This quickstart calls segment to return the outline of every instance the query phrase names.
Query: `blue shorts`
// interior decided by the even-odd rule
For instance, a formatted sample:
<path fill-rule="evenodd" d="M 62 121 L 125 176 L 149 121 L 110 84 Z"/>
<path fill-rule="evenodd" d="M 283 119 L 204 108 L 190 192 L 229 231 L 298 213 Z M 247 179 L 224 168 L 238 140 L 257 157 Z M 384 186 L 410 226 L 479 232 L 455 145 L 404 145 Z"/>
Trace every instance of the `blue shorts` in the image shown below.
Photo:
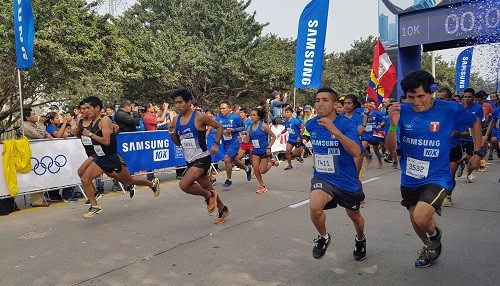
<path fill-rule="evenodd" d="M 240 146 L 239 142 L 237 140 L 236 143 L 231 144 L 226 146 L 223 146 L 224 150 L 225 156 L 228 156 L 232 159 L 230 160 L 234 160 L 238 153 Z"/>

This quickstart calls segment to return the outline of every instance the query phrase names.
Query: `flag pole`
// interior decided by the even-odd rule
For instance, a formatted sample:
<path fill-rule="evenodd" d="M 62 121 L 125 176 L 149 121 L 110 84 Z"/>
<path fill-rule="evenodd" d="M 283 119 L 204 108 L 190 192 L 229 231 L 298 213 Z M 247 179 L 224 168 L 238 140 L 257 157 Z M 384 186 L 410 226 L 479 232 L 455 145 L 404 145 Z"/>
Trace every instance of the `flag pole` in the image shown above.
<path fill-rule="evenodd" d="M 17 70 L 18 79 L 19 97 L 20 108 L 21 116 L 20 114 L 21 122 L 21 126 L 24 120 L 23 115 L 23 107 L 22 90 L 21 75 L 20 70 L 18 67 Z M 24 128 L 21 128 L 22 135 L 24 136 Z"/>
<path fill-rule="evenodd" d="M 295 111 L 296 99 L 296 89 L 294 86 L 293 95 L 293 108 Z"/>

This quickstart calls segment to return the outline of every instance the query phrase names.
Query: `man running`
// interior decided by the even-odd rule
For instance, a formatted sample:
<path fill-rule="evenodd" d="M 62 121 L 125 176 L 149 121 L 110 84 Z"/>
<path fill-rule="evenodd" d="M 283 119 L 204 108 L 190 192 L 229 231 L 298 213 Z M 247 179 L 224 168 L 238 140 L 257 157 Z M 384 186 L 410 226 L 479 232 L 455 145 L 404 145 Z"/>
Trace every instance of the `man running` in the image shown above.
<path fill-rule="evenodd" d="M 333 89 L 325 87 L 320 89 L 316 93 L 316 103 L 317 117 L 311 119 L 306 123 L 306 127 L 310 134 L 314 153 L 314 172 L 311 181 L 310 204 L 310 218 L 319 233 L 313 249 L 313 257 L 319 260 L 323 257 L 331 241 L 331 237 L 325 226 L 326 216 L 324 210 L 334 208 L 339 205 L 345 208 L 348 216 L 353 222 L 356 231 L 354 256 L 354 260 L 364 260 L 366 255 L 366 241 L 364 233 L 364 219 L 360 212 L 360 205 L 365 196 L 358 178 L 358 172 L 354 161 L 354 157 L 362 157 L 357 126 L 353 121 L 340 114 L 336 113 L 338 102 L 338 95 Z"/>
<path fill-rule="evenodd" d="M 180 188 L 186 193 L 199 196 L 203 196 L 207 205 L 208 214 L 214 212 L 216 205 L 218 209 L 218 215 L 214 222 L 216 224 L 220 224 L 224 222 L 230 211 L 228 207 L 223 204 L 220 198 L 210 182 L 209 175 L 211 164 L 211 153 L 216 155 L 223 132 L 223 126 L 207 114 L 194 110 L 193 106 L 194 98 L 191 92 L 183 87 L 174 91 L 174 101 L 178 114 L 168 125 L 168 129 L 175 145 L 182 146 L 184 155 L 188 168 L 179 183 Z M 209 151 L 207 147 L 206 138 L 207 125 L 216 128 L 216 135 L 215 142 Z"/>
<path fill-rule="evenodd" d="M 437 226 L 436 221 L 433 217 L 434 213 L 440 214 L 443 201 L 447 190 L 452 189 L 452 181 L 449 162 L 451 134 L 455 126 L 472 126 L 474 151 L 469 163 L 469 170 L 478 169 L 480 157 L 478 153 L 481 147 L 481 124 L 476 116 L 456 103 L 433 99 L 432 93 L 437 89 L 433 76 L 428 72 L 421 69 L 407 74 L 401 82 L 401 87 L 410 104 L 393 103 L 390 109 L 390 122 L 389 133 L 386 139 L 386 148 L 390 151 L 395 151 L 397 145 L 396 130 L 400 129 L 401 158 L 400 162 L 401 170 L 401 204 L 408 209 L 412 226 L 424 245 L 414 265 L 420 268 L 427 267 L 439 258 L 442 248 L 441 241 L 442 231 Z"/>
<path fill-rule="evenodd" d="M 155 178 L 152 182 L 142 178 L 132 177 L 127 169 L 124 161 L 117 151 L 116 136 L 111 119 L 107 116 L 101 117 L 101 111 L 103 105 L 100 99 L 94 96 L 90 96 L 82 100 L 80 107 L 83 113 L 87 114 L 89 118 L 92 118 L 91 124 L 83 129 L 79 135 L 82 137 L 82 142 L 91 143 L 95 156 L 94 158 L 82 172 L 81 179 L 83 189 L 90 203 L 90 208 L 82 217 L 89 218 L 101 212 L 102 208 L 98 205 L 94 193 L 94 187 L 91 181 L 103 173 L 118 180 L 127 186 L 134 185 L 139 185 L 148 186 L 153 190 L 155 198 L 160 195 L 159 179 Z"/>
<path fill-rule="evenodd" d="M 288 165 L 284 170 L 289 170 L 293 169 L 292 163 L 291 161 L 293 153 L 297 156 L 297 160 L 302 163 L 304 162 L 303 158 L 300 156 L 302 153 L 302 149 L 304 145 L 302 141 L 302 137 L 304 130 L 304 126 L 302 122 L 298 119 L 293 116 L 293 108 L 287 106 L 284 116 L 285 118 L 284 122 L 285 128 L 282 132 L 278 134 L 278 138 L 279 137 L 288 131 L 288 139 L 286 145 L 286 158 Z"/>

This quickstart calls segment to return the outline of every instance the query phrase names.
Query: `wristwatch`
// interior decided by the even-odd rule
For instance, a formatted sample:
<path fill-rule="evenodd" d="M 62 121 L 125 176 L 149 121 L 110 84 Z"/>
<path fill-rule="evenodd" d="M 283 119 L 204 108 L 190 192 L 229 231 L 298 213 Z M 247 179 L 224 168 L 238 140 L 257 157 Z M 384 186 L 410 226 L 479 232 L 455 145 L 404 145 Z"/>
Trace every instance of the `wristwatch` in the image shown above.
<path fill-rule="evenodd" d="M 485 152 L 484 150 L 480 150 L 478 151 L 473 151 L 473 155 L 477 155 L 481 157 L 484 157 L 485 156 Z"/>

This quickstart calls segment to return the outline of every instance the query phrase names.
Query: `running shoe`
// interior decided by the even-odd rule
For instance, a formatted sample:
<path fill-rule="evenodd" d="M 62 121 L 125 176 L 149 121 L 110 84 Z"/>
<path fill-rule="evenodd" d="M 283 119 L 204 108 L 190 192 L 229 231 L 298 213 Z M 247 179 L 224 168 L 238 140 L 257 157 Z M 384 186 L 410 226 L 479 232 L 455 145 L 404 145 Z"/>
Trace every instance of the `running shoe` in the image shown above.
<path fill-rule="evenodd" d="M 129 193 L 130 198 L 133 198 L 135 194 L 135 185 L 129 185 L 131 186 L 126 186 L 125 189 L 125 191 Z"/>
<path fill-rule="evenodd" d="M 358 176 L 359 178 L 363 178 L 365 168 L 362 166 L 359 172 Z"/>
<path fill-rule="evenodd" d="M 285 170 L 289 170 L 293 169 L 293 166 L 292 165 L 288 165 L 288 166 L 283 169 Z"/>
<path fill-rule="evenodd" d="M 424 268 L 430 266 L 431 264 L 430 260 L 428 258 L 427 254 L 427 250 L 425 246 L 419 251 L 419 255 L 417 259 L 414 264 L 416 268 Z"/>
<path fill-rule="evenodd" d="M 207 205 L 207 209 L 209 214 L 213 213 L 213 212 L 215 209 L 217 202 L 217 193 L 215 190 L 211 190 L 212 195 L 209 198 L 205 199 L 205 201 Z"/>
<path fill-rule="evenodd" d="M 231 186 L 232 185 L 232 181 L 228 179 L 222 184 L 222 187 L 227 188 Z"/>
<path fill-rule="evenodd" d="M 386 154 L 386 156 L 383 160 L 388 163 L 393 163 L 394 161 L 394 160 L 390 154 Z"/>
<path fill-rule="evenodd" d="M 398 162 L 394 161 L 392 165 L 393 169 L 398 169 Z"/>
<path fill-rule="evenodd" d="M 261 194 L 267 192 L 267 188 L 264 186 L 260 186 L 256 191 L 257 194 Z"/>
<path fill-rule="evenodd" d="M 218 211 L 218 215 L 214 222 L 216 224 L 220 224 L 224 223 L 225 219 L 226 219 L 230 212 L 230 209 L 225 206 L 224 205 L 223 209 Z"/>
<path fill-rule="evenodd" d="M 473 181 L 475 178 L 475 176 L 471 174 L 470 174 L 468 175 L 467 176 L 467 182 L 469 183 L 473 183 Z"/>
<path fill-rule="evenodd" d="M 160 194 L 160 189 L 159 180 L 158 178 L 154 178 L 152 181 L 153 185 L 151 188 L 154 193 L 154 197 L 158 197 Z"/>
<path fill-rule="evenodd" d="M 445 207 L 451 207 L 452 205 L 452 200 L 450 196 L 446 196 L 444 199 L 442 206 Z"/>
<path fill-rule="evenodd" d="M 459 164 L 457 170 L 456 175 L 457 177 L 461 177 L 463 173 L 464 167 L 462 164 Z"/>
<path fill-rule="evenodd" d="M 252 177 L 252 170 L 251 166 L 247 166 L 246 177 L 247 181 L 250 181 Z"/>
<path fill-rule="evenodd" d="M 329 233 L 327 233 L 327 238 L 321 237 L 323 236 L 318 235 L 318 238 L 313 240 L 315 244 L 314 248 L 313 249 L 313 257 L 316 259 L 320 259 L 324 256 L 329 245 L 331 241 L 331 237 Z"/>
<path fill-rule="evenodd" d="M 355 247 L 353 253 L 354 259 L 358 261 L 364 260 L 366 256 L 366 239 L 364 236 L 363 240 L 359 241 L 355 237 Z"/>
<path fill-rule="evenodd" d="M 493 160 L 493 155 L 491 152 L 488 157 L 489 162 L 490 161 Z"/>
<path fill-rule="evenodd" d="M 83 216 L 83 218 L 88 218 L 92 217 L 97 214 L 101 212 L 102 212 L 102 208 L 98 205 L 96 206 L 91 206 L 88 211 Z"/>
<path fill-rule="evenodd" d="M 303 161 L 305 160 L 301 157 L 296 157 L 296 160 L 301 163 L 305 162 Z"/>
<path fill-rule="evenodd" d="M 239 171 L 242 169 L 238 168 L 240 167 L 234 166 L 232 170 L 235 171 Z"/>
<path fill-rule="evenodd" d="M 430 238 L 426 247 L 427 253 L 427 257 L 430 261 L 434 261 L 438 259 L 440 255 L 442 250 L 441 239 L 441 231 L 437 226 L 436 228 L 437 234 L 435 238 Z"/>

